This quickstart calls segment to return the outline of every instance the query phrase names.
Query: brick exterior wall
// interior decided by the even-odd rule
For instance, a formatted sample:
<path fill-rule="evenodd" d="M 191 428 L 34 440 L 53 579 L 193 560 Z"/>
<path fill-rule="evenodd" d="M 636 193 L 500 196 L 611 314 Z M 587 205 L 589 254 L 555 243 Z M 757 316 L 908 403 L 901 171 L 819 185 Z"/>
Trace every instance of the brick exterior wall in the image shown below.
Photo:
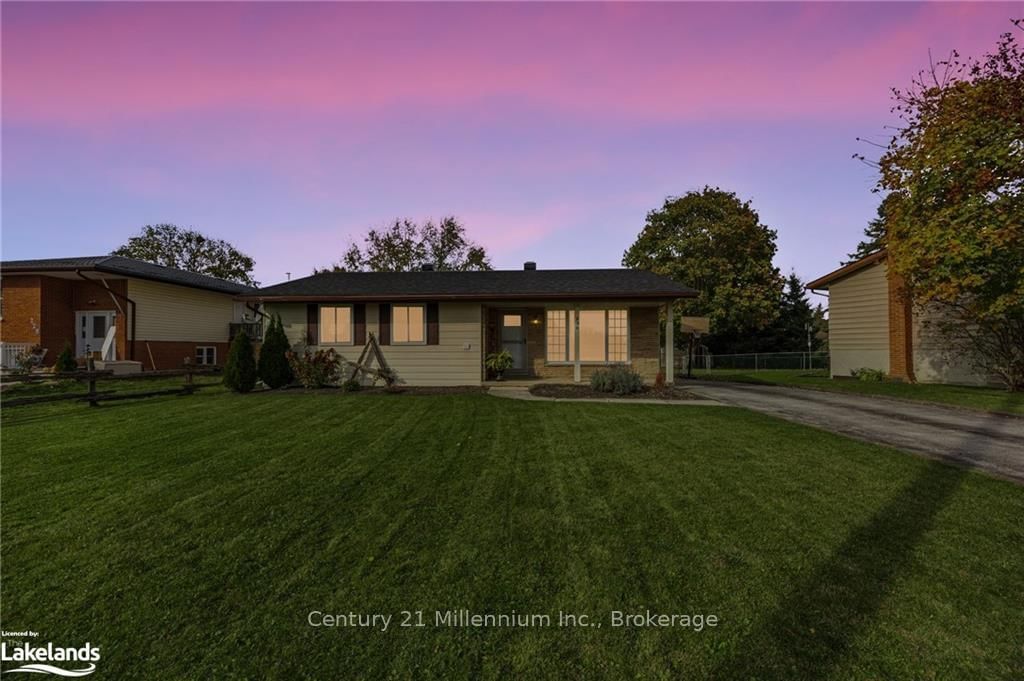
<path fill-rule="evenodd" d="M 658 307 L 630 307 L 629 312 L 629 341 L 631 366 L 648 382 L 654 381 L 660 369 L 660 332 L 659 311 Z M 541 307 L 523 308 L 527 325 L 527 362 L 529 370 L 527 378 L 560 379 L 571 382 L 574 376 L 573 365 L 546 365 L 546 318 L 545 309 Z M 485 317 L 485 355 L 497 351 L 500 345 L 499 329 L 500 308 L 489 308 Z M 585 365 L 580 366 L 582 381 L 587 381 L 593 372 L 604 367 L 600 365 Z"/>
<path fill-rule="evenodd" d="M 2 320 L 0 320 L 0 340 L 10 343 L 40 343 L 42 326 L 40 276 L 10 276 L 4 275 L 0 281 L 2 288 Z"/>
<path fill-rule="evenodd" d="M 222 366 L 225 364 L 230 344 L 226 342 L 221 343 L 215 342 L 211 343 L 186 341 L 148 341 L 140 340 L 135 342 L 135 360 L 142 362 L 144 370 L 161 369 L 178 369 L 182 367 L 186 358 L 195 363 L 196 347 L 216 346 L 216 363 Z M 258 350 L 259 344 L 254 344 L 254 348 Z"/>
<path fill-rule="evenodd" d="M 58 277 L 13 275 L 3 277 L 0 281 L 3 297 L 3 319 L 0 323 L 0 339 L 10 343 L 23 342 L 38 343 L 48 350 L 43 365 L 52 365 L 67 343 L 76 350 L 75 312 L 87 310 L 115 310 L 117 359 L 125 359 L 128 335 L 126 315 L 119 311 L 110 293 L 102 284 Z M 127 289 L 126 280 L 110 280 L 110 288 L 123 295 Z M 122 308 L 127 309 L 126 303 L 121 299 Z"/>
<path fill-rule="evenodd" d="M 889 351 L 889 373 L 891 377 L 910 382 L 915 382 L 913 355 L 913 316 L 912 305 L 905 292 L 902 278 L 890 269 L 887 273 L 888 285 Z"/>

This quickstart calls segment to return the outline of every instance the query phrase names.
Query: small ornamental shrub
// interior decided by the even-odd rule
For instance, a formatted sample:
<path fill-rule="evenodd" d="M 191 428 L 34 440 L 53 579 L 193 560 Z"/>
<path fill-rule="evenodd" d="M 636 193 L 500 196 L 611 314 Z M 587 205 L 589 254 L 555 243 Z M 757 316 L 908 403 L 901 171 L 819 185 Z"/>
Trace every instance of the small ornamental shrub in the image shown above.
<path fill-rule="evenodd" d="M 596 371 L 591 375 L 591 386 L 593 390 L 621 395 L 636 393 L 643 391 L 643 382 L 641 376 L 636 372 L 624 366 L 617 366 Z"/>
<path fill-rule="evenodd" d="M 288 352 L 287 357 L 292 371 L 296 379 L 306 388 L 319 388 L 337 384 L 340 379 L 341 357 L 331 348 L 317 350 L 315 353 L 306 348 L 302 354 Z"/>
<path fill-rule="evenodd" d="M 851 375 L 860 381 L 869 382 L 881 382 L 886 380 L 886 373 L 882 370 L 864 367 L 851 370 Z"/>
<path fill-rule="evenodd" d="M 270 320 L 260 352 L 258 363 L 258 371 L 259 377 L 269 388 L 278 388 L 290 384 L 295 378 L 287 355 L 290 351 L 290 344 L 284 331 L 282 323 L 279 315 L 274 315 Z"/>
<path fill-rule="evenodd" d="M 40 366 L 44 357 L 43 347 L 38 344 L 34 344 L 28 349 L 18 353 L 15 357 L 16 371 L 27 373 Z"/>
<path fill-rule="evenodd" d="M 78 365 L 69 342 L 65 342 L 64 348 L 56 359 L 54 367 L 54 372 L 74 372 L 78 370 Z"/>
<path fill-rule="evenodd" d="M 248 336 L 244 331 L 240 331 L 232 341 L 224 369 L 223 384 L 232 391 L 244 393 L 250 392 L 255 386 L 257 378 L 257 370 L 253 346 Z"/>
<path fill-rule="evenodd" d="M 342 387 L 345 392 L 356 392 L 362 389 L 362 385 L 358 379 L 354 378 L 350 378 L 343 383 Z"/>
<path fill-rule="evenodd" d="M 491 353 L 485 357 L 485 367 L 494 374 L 496 378 L 500 380 L 504 373 L 514 364 L 514 360 L 511 354 L 508 350 L 502 350 L 499 352 Z"/>

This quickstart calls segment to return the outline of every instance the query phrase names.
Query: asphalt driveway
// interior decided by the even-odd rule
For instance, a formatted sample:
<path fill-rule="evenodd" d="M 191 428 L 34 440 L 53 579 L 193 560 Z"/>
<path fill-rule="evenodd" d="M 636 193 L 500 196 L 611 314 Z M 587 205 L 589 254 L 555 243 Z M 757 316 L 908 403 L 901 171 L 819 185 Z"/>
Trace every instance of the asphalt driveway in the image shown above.
<path fill-rule="evenodd" d="M 900 400 L 784 387 L 701 381 L 686 381 L 684 385 L 698 395 L 824 429 L 859 439 L 886 445 L 982 470 L 1024 484 L 1024 418 L 984 413 Z"/>

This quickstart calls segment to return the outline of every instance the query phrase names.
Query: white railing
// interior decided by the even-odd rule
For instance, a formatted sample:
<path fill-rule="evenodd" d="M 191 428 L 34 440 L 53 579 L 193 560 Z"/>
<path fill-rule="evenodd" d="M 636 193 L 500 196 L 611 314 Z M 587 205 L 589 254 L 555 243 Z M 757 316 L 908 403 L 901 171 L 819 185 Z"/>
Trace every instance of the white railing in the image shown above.
<path fill-rule="evenodd" d="M 29 351 L 34 345 L 30 343 L 0 343 L 0 368 L 8 369 L 12 369 L 17 366 L 16 359 L 19 354 Z"/>

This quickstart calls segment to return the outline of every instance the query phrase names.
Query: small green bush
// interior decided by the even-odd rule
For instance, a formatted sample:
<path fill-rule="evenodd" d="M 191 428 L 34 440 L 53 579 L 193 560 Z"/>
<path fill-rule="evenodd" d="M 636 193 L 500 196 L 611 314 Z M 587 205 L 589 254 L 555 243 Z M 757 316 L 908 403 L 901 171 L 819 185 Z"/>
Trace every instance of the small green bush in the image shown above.
<path fill-rule="evenodd" d="M 643 382 L 641 376 L 636 372 L 624 366 L 617 366 L 607 369 L 602 369 L 594 372 L 591 377 L 591 388 L 597 391 L 613 393 L 619 395 L 636 393 L 643 391 Z"/>
<path fill-rule="evenodd" d="M 298 381 L 306 388 L 319 388 L 336 385 L 341 378 L 342 362 L 341 357 L 332 348 L 318 349 L 315 353 L 306 348 L 302 354 L 287 352 L 287 358 L 293 372 Z"/>
<path fill-rule="evenodd" d="M 275 315 L 271 318 L 265 334 L 258 361 L 258 371 L 259 377 L 269 388 L 278 388 L 290 384 L 294 379 L 294 375 L 288 359 L 288 354 L 291 349 L 279 315 Z"/>
<path fill-rule="evenodd" d="M 851 375 L 860 381 L 869 382 L 880 382 L 885 381 L 887 377 L 885 372 L 881 370 L 865 367 L 855 369 L 851 370 Z"/>
<path fill-rule="evenodd" d="M 499 352 L 491 353 L 485 357 L 485 367 L 494 375 L 500 379 L 504 373 L 514 364 L 514 359 L 509 351 L 504 349 Z"/>
<path fill-rule="evenodd" d="M 354 378 L 350 378 L 343 383 L 342 388 L 345 392 L 356 392 L 362 389 L 362 385 L 358 379 Z"/>
<path fill-rule="evenodd" d="M 66 342 L 63 349 L 56 359 L 54 367 L 54 371 L 63 373 L 68 372 L 74 372 L 78 370 L 78 365 L 69 342 Z"/>
<path fill-rule="evenodd" d="M 223 384 L 234 392 L 249 393 L 255 386 L 257 378 L 257 369 L 253 346 L 248 336 L 244 331 L 240 331 L 233 340 L 229 350 L 228 357 L 224 369 Z"/>

